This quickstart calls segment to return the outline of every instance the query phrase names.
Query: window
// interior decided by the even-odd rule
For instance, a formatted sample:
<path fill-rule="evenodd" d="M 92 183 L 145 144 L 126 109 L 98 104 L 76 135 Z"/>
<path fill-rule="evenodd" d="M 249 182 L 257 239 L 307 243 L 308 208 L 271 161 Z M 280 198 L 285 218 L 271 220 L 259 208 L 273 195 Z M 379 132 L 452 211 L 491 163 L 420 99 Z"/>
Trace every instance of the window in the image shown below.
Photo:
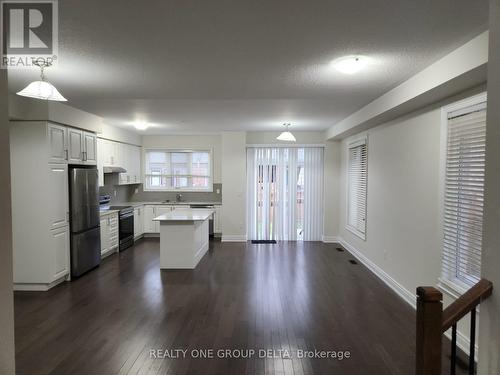
<path fill-rule="evenodd" d="M 145 157 L 145 190 L 154 191 L 170 191 L 174 190 L 201 191 L 212 191 L 212 181 L 211 152 L 206 150 L 146 150 Z"/>
<path fill-rule="evenodd" d="M 365 240 L 366 224 L 366 211 L 367 189 L 367 148 L 366 139 L 364 139 L 350 144 L 348 148 L 347 205 L 347 223 L 346 228 L 361 238 Z"/>
<path fill-rule="evenodd" d="M 486 126 L 486 101 L 463 109 L 447 112 L 446 168 L 444 186 L 444 203 L 442 271 L 442 280 L 447 281 L 462 291 L 475 284 L 480 279 L 482 238 L 485 160 Z"/>

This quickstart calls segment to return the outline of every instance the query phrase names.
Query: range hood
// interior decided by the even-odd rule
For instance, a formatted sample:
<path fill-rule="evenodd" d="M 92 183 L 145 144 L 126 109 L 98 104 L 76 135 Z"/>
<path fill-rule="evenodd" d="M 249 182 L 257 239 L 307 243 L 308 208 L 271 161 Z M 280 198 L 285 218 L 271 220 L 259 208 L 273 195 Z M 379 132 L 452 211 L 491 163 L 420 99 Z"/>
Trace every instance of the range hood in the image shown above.
<path fill-rule="evenodd" d="M 106 167 L 103 167 L 103 172 L 104 174 L 119 173 L 124 173 L 128 172 L 124 168 L 116 166 L 108 167 L 104 166 Z"/>

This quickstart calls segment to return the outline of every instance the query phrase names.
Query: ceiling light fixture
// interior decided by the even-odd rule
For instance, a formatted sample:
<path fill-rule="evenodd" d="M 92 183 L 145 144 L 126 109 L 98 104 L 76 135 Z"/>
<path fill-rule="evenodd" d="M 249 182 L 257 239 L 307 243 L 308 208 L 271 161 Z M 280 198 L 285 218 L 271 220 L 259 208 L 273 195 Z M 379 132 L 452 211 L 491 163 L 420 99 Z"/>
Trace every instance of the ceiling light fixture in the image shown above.
<path fill-rule="evenodd" d="M 276 139 L 281 141 L 296 142 L 296 139 L 294 135 L 290 132 L 288 130 L 290 123 L 286 123 L 282 124 L 286 127 L 286 130 L 279 135 Z"/>
<path fill-rule="evenodd" d="M 346 56 L 333 61 L 332 63 L 336 70 L 342 73 L 347 74 L 354 74 L 366 67 L 369 61 L 365 56 Z"/>
<path fill-rule="evenodd" d="M 139 121 L 135 123 L 134 122 L 134 127 L 138 130 L 142 131 L 147 129 L 149 126 L 149 124 L 144 121 Z"/>
<path fill-rule="evenodd" d="M 32 82 L 22 90 L 16 93 L 18 95 L 33 98 L 45 100 L 56 101 L 67 101 L 52 84 L 47 81 L 44 72 L 44 68 L 52 66 L 50 62 L 43 59 L 38 59 L 33 61 L 33 65 L 40 67 L 41 71 L 41 80 Z"/>

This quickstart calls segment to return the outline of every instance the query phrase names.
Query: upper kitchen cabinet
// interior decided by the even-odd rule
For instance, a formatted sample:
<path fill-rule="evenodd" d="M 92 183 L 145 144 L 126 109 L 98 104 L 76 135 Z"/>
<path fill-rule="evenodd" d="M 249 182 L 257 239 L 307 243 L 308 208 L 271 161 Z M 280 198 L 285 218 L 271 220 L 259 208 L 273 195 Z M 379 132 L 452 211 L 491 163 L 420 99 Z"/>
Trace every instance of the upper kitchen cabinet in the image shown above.
<path fill-rule="evenodd" d="M 84 160 L 84 146 L 83 133 L 80 129 L 68 128 L 68 163 L 73 164 L 82 164 Z"/>
<path fill-rule="evenodd" d="M 83 132 L 84 148 L 84 160 L 85 164 L 89 164 L 94 165 L 97 163 L 97 138 L 95 134 L 93 133 L 87 132 Z"/>
<path fill-rule="evenodd" d="M 47 133 L 49 145 L 49 163 L 66 163 L 68 158 L 67 139 L 67 128 L 63 126 L 55 124 L 49 123 L 47 126 Z"/>
<path fill-rule="evenodd" d="M 48 163 L 57 163 L 80 164 L 95 165 L 97 161 L 97 141 L 96 134 L 78 129 L 64 126 L 59 124 L 47 123 L 48 159 Z"/>
<path fill-rule="evenodd" d="M 97 144 L 97 152 L 98 168 L 100 171 L 105 167 L 122 167 L 126 172 L 119 173 L 118 182 L 119 185 L 135 184 L 141 183 L 141 147 L 129 144 L 99 138 Z M 103 186 L 103 178 L 100 178 L 100 186 Z"/>

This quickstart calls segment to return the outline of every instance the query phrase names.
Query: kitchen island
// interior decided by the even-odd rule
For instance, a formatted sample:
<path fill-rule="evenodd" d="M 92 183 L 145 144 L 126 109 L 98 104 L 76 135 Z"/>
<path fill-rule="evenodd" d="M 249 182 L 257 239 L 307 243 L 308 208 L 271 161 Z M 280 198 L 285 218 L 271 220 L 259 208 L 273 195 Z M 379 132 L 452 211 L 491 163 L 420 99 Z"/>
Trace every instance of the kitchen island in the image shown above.
<path fill-rule="evenodd" d="M 160 222 L 160 269 L 194 269 L 202 258 L 206 253 L 209 247 L 209 220 L 215 210 L 207 209 L 189 209 L 187 208 L 174 210 L 161 215 L 152 220 Z"/>

